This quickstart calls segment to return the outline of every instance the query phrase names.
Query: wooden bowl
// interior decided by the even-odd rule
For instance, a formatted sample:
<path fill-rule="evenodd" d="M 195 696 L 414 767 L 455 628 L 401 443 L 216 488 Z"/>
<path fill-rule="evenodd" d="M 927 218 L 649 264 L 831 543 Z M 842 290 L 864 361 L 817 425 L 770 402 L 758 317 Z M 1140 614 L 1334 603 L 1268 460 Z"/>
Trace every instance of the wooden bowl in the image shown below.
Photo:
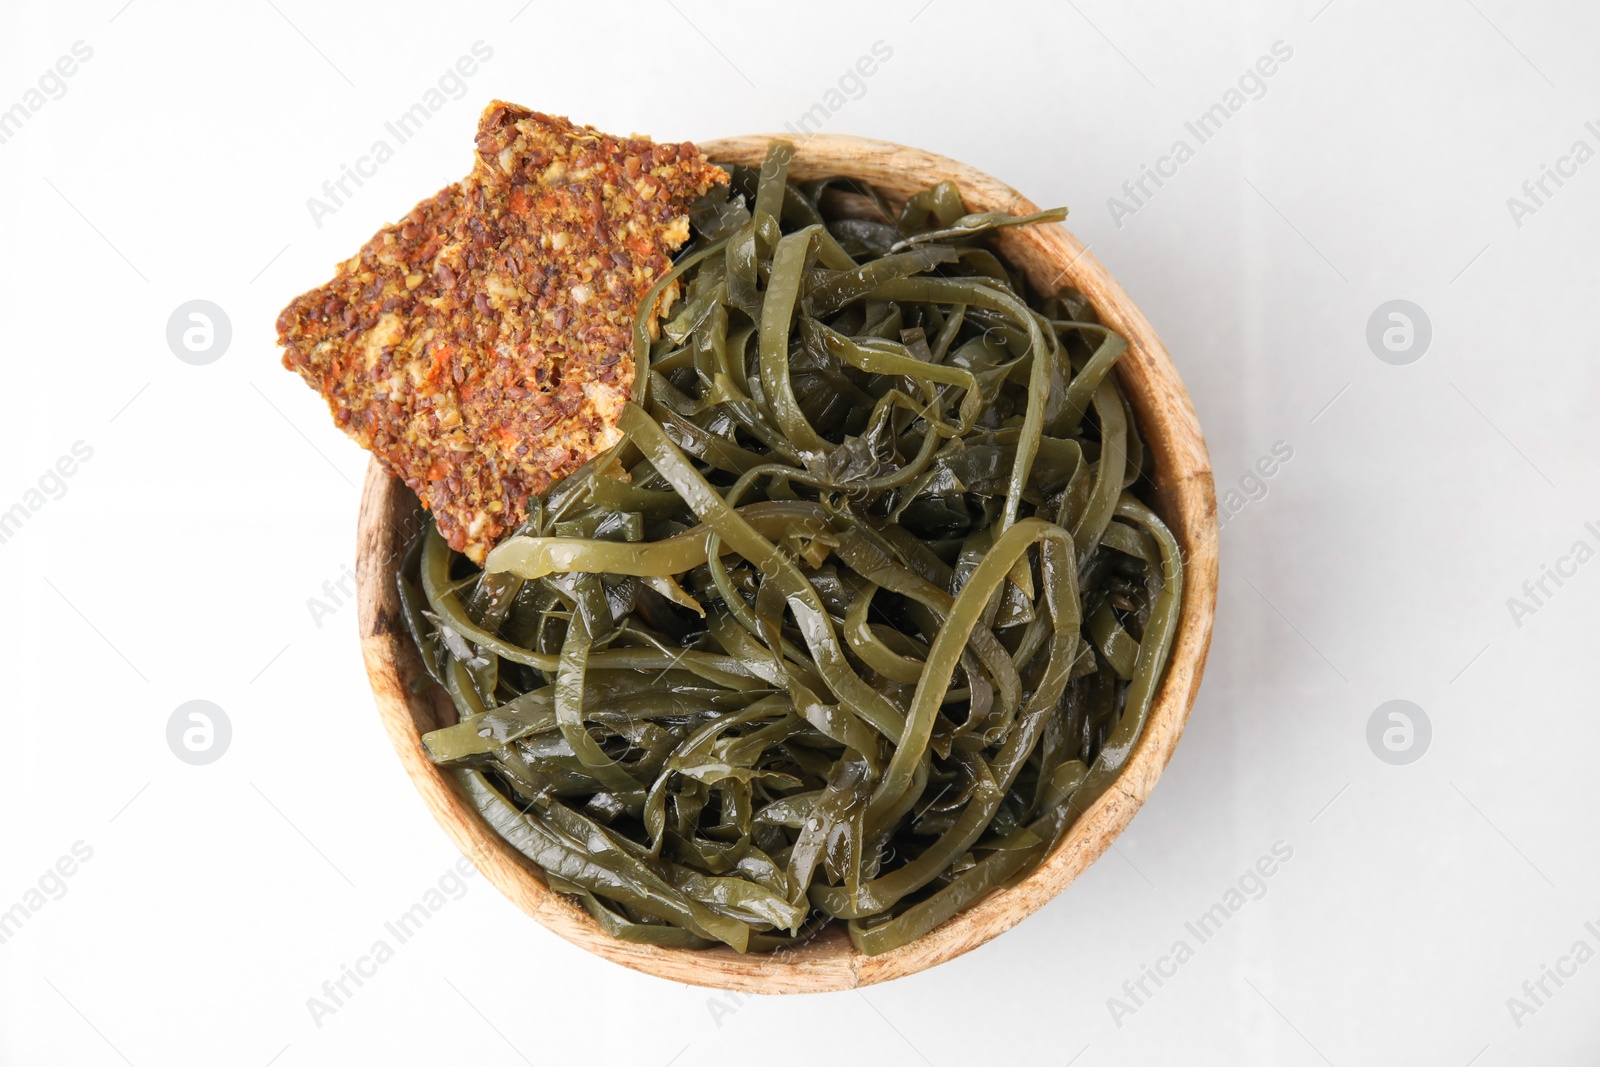
<path fill-rule="evenodd" d="M 420 735 L 458 720 L 450 700 L 436 684 L 412 691 L 424 671 L 402 623 L 393 573 L 419 521 L 415 496 L 373 463 L 368 470 L 360 512 L 357 573 L 363 656 L 383 723 L 406 770 L 444 831 L 496 887 L 525 912 L 568 941 L 619 964 L 671 980 L 752 993 L 818 992 L 861 987 L 918 972 L 967 952 L 1014 926 L 1068 886 L 1121 833 L 1150 792 L 1174 752 L 1200 682 L 1211 636 L 1217 585 L 1217 534 L 1214 486 L 1205 444 L 1189 396 L 1155 332 L 1121 287 L 1063 226 L 1049 225 L 999 230 L 1001 252 L 1043 292 L 1074 286 L 1089 299 L 1102 321 L 1129 341 L 1117 370 L 1154 459 L 1155 493 L 1149 502 L 1171 528 L 1187 562 L 1183 601 L 1170 664 L 1132 758 L 1113 788 L 1090 808 L 1035 873 L 1014 887 L 995 892 L 910 945 L 870 958 L 856 951 L 838 924 L 799 949 L 775 955 L 740 955 L 729 949 L 664 949 L 612 940 L 572 899 L 549 890 L 539 870 L 489 828 L 423 751 Z M 816 135 L 800 142 L 789 174 L 800 180 L 838 174 L 864 179 L 896 200 L 944 179 L 958 183 L 969 211 L 1036 212 L 1036 205 L 996 179 L 945 157 L 891 143 L 834 135 Z M 760 165 L 769 141 L 788 137 L 742 136 L 701 145 L 718 162 Z"/>

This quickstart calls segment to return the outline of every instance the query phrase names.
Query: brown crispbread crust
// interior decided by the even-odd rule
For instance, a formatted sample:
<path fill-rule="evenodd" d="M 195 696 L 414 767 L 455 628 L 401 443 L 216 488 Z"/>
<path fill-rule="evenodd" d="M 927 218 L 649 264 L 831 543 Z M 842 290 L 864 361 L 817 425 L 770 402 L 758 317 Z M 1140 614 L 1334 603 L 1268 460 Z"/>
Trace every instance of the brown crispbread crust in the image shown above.
<path fill-rule="evenodd" d="M 689 237 L 687 207 L 727 176 L 690 144 L 656 144 L 641 138 L 615 139 L 590 128 L 496 101 L 481 116 L 473 173 L 416 206 L 403 221 L 380 230 L 326 285 L 295 298 L 277 320 L 285 364 L 326 398 L 338 425 L 416 492 L 453 548 L 481 562 L 490 547 L 527 515 L 528 499 L 617 440 L 616 422 L 633 386 L 632 332 L 641 299 L 670 267 L 670 255 Z"/>

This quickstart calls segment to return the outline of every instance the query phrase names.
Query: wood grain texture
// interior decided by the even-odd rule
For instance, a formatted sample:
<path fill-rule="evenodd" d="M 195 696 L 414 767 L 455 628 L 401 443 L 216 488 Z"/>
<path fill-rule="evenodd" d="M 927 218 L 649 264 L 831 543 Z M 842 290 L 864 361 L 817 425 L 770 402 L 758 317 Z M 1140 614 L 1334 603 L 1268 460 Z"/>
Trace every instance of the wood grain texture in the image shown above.
<path fill-rule="evenodd" d="M 872 958 L 858 954 L 838 926 L 799 949 L 778 954 L 741 956 L 726 948 L 705 950 L 666 949 L 618 942 L 606 935 L 579 905 L 547 888 L 540 872 L 487 826 L 421 748 L 421 734 L 457 720 L 453 707 L 438 686 L 417 684 L 425 675 L 402 623 L 393 573 L 419 520 L 416 499 L 374 463 L 368 468 L 359 523 L 357 580 L 363 653 L 381 720 L 407 772 L 446 834 L 513 903 L 567 941 L 627 967 L 675 981 L 752 993 L 816 992 L 861 987 L 918 972 L 961 955 L 1014 926 L 1059 893 L 1104 852 L 1144 802 L 1173 754 L 1198 689 L 1209 646 L 1217 586 L 1217 532 L 1214 488 L 1205 444 L 1189 397 L 1159 338 L 1122 288 L 1064 226 L 1005 228 L 997 234 L 1003 254 L 1043 293 L 1074 286 L 1088 298 L 1102 322 L 1126 338 L 1129 346 L 1117 369 L 1153 458 L 1155 490 L 1150 503 L 1173 530 L 1186 563 L 1185 589 L 1170 666 L 1131 760 L 1115 785 L 1087 811 L 1037 871 L 1013 888 L 998 891 L 908 946 Z M 943 179 L 957 182 L 969 211 L 1036 212 L 1036 205 L 992 177 L 938 155 L 892 143 L 820 134 L 800 142 L 790 173 L 799 180 L 841 174 L 869 181 L 895 201 Z M 702 149 L 719 162 L 759 165 L 769 141 L 788 137 L 756 135 L 702 143 Z"/>

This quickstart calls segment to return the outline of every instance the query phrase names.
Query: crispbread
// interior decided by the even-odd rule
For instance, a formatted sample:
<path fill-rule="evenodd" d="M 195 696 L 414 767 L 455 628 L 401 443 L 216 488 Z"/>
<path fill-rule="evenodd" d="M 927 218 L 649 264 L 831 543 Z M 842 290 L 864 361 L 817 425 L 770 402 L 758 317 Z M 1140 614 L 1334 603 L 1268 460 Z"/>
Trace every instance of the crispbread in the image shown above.
<path fill-rule="evenodd" d="M 323 286 L 294 299 L 277 320 L 285 362 L 326 398 L 337 423 L 415 491 L 453 548 L 480 562 L 496 541 L 526 516 L 529 498 L 617 440 L 616 422 L 633 386 L 632 331 L 643 296 L 670 267 L 670 255 L 689 237 L 688 206 L 727 176 L 691 145 L 614 138 L 588 127 L 495 100 L 481 115 L 473 173 L 416 206 L 402 221 L 381 230 Z"/>

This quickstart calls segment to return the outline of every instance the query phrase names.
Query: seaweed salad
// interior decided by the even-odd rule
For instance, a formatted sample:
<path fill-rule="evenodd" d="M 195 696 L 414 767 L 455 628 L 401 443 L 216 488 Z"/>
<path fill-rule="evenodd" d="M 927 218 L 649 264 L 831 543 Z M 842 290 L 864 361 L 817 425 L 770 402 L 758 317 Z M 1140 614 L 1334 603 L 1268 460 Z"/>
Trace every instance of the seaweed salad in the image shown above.
<path fill-rule="evenodd" d="M 1135 418 L 1111 371 L 1126 347 L 1075 291 L 1039 294 L 993 250 L 995 228 L 1058 221 L 1065 212 L 968 214 L 953 183 L 934 186 L 897 205 L 857 180 L 789 181 L 790 145 L 773 143 L 761 168 L 737 168 L 691 210 L 692 240 L 645 298 L 634 334 L 635 381 L 616 444 L 530 501 L 528 517 L 477 566 L 428 524 L 411 548 L 397 578 L 408 624 L 429 675 L 450 694 L 460 721 L 423 738 L 491 826 L 618 939 L 661 946 L 781 951 L 840 921 L 859 950 L 873 955 L 907 944 L 992 891 L 1026 877 L 1122 770 L 1140 736 L 1167 663 L 1183 589 L 1175 539 L 1137 493 L 1149 473 Z"/>

